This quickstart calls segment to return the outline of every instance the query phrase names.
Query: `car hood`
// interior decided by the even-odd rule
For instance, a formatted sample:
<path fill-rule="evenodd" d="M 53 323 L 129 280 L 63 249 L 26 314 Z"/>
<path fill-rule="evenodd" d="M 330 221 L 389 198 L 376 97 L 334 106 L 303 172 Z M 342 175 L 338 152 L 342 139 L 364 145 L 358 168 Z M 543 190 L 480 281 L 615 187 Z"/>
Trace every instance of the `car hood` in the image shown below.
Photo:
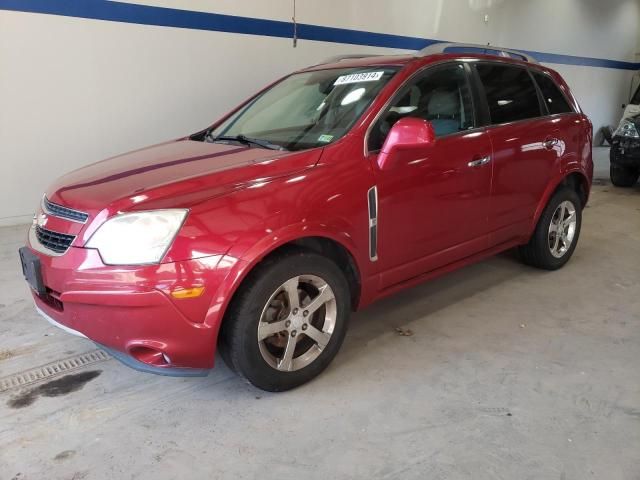
<path fill-rule="evenodd" d="M 111 158 L 73 171 L 58 179 L 46 192 L 50 201 L 88 213 L 92 216 L 108 216 L 119 211 L 188 207 L 211 198 L 246 187 L 254 183 L 292 174 L 313 167 L 319 160 L 323 149 L 316 149 L 300 152 L 284 152 L 238 145 L 214 144 L 183 139 L 153 146 Z"/>

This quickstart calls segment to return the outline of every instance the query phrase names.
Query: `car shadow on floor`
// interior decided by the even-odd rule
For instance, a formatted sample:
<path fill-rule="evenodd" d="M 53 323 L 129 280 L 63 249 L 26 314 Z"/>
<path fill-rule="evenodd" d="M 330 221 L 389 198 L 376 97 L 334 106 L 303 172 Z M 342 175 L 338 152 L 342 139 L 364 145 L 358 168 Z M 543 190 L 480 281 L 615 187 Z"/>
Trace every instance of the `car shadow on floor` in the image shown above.
<path fill-rule="evenodd" d="M 396 329 L 415 322 L 426 323 L 441 310 L 445 309 L 476 295 L 481 295 L 488 290 L 526 274 L 536 273 L 541 274 L 545 273 L 523 265 L 519 260 L 515 250 L 511 250 L 479 263 L 471 265 L 419 285 L 379 301 L 353 315 L 345 343 L 337 360 L 339 364 L 348 362 L 360 355 L 366 354 L 367 346 L 379 337 L 396 332 Z"/>
<path fill-rule="evenodd" d="M 381 300 L 366 308 L 352 315 L 348 333 L 341 350 L 330 367 L 331 373 L 337 373 L 351 362 L 362 361 L 364 357 L 370 356 L 372 361 L 378 360 L 378 352 L 369 346 L 390 333 L 395 333 L 395 329 L 414 322 L 426 323 L 440 311 L 476 295 L 481 295 L 488 290 L 527 274 L 546 274 L 519 263 L 516 250 L 511 250 L 487 260 L 461 269 Z M 215 367 L 206 379 L 184 379 L 191 383 L 198 383 L 197 390 L 204 392 L 224 389 L 223 395 L 264 395 L 233 373 L 219 356 L 216 356 Z M 317 385 L 322 382 L 322 375 L 308 385 Z M 302 386 L 298 390 L 306 388 Z"/>
<path fill-rule="evenodd" d="M 481 295 L 488 290 L 525 274 L 538 271 L 522 265 L 513 250 L 480 263 L 472 265 L 396 294 L 380 301 L 353 315 L 344 345 L 330 368 L 336 374 L 350 363 L 356 361 L 367 361 L 366 357 L 371 357 L 371 361 L 377 360 L 378 352 L 369 345 L 395 332 L 395 328 L 411 324 L 428 325 L 440 310 L 446 309 L 473 296 Z M 105 376 L 96 382 L 116 397 L 133 394 L 152 397 L 154 391 L 162 390 L 170 397 L 188 395 L 193 399 L 208 398 L 213 394 L 219 397 L 240 398 L 264 395 L 235 374 L 217 354 L 214 367 L 207 377 L 185 378 L 162 377 L 134 371 L 112 360 L 104 364 Z M 321 377 L 314 384 L 322 383 Z"/>

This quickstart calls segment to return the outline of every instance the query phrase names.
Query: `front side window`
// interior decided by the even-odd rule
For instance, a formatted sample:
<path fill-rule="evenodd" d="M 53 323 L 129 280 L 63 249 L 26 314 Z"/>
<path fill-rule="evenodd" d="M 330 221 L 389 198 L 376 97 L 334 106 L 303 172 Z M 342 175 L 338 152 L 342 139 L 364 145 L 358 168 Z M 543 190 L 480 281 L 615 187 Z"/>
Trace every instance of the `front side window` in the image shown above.
<path fill-rule="evenodd" d="M 432 69 L 411 82 L 400 90 L 390 105 L 374 125 L 370 133 L 368 147 L 370 151 L 380 150 L 392 126 L 400 119 L 406 117 L 416 117 L 432 122 L 436 136 L 443 136 L 467 130 L 475 126 L 472 101 L 466 73 L 463 64 L 453 64 Z"/>
<path fill-rule="evenodd" d="M 484 88 L 492 124 L 502 124 L 541 116 L 540 105 L 536 89 L 531 77 L 526 69 L 507 65 L 487 64 L 481 64 L 476 67 Z"/>
<path fill-rule="evenodd" d="M 552 78 L 547 75 L 539 73 L 533 73 L 535 80 L 539 87 L 548 110 L 551 115 L 555 114 L 573 112 L 572 108 L 559 88 L 552 79 Z"/>
<path fill-rule="evenodd" d="M 205 141 L 213 142 L 220 141 L 225 142 L 251 139 L 273 147 L 291 150 L 300 150 L 325 145 L 336 141 L 347 133 L 382 89 L 399 69 L 395 67 L 365 67 L 357 68 L 330 69 L 293 74 L 258 96 L 212 131 L 208 132 Z"/>

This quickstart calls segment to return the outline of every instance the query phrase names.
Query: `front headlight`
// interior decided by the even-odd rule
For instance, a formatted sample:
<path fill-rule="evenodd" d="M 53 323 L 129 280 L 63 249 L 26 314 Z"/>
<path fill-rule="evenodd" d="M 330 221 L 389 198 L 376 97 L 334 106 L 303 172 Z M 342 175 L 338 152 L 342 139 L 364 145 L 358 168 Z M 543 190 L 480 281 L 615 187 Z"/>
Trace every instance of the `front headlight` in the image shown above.
<path fill-rule="evenodd" d="M 624 119 L 626 120 L 622 120 L 620 124 L 614 133 L 614 136 L 619 136 L 629 138 L 640 138 L 640 135 L 636 126 L 634 122 Z"/>
<path fill-rule="evenodd" d="M 186 216 L 188 210 L 180 209 L 161 210 L 127 213 L 118 215 L 108 220 L 98 228 L 86 244 L 86 248 L 94 248 L 98 250 L 104 263 L 112 265 L 135 265 L 159 263 L 172 243 Z"/>

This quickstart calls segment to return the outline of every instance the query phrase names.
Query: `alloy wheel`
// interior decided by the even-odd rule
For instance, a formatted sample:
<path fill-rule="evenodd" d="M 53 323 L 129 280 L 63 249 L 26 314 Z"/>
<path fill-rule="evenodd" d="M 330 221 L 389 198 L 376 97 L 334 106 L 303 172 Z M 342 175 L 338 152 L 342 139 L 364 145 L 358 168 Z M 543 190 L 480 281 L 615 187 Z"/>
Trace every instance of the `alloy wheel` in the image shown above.
<path fill-rule="evenodd" d="M 337 306 L 335 295 L 328 283 L 318 276 L 310 275 L 300 275 L 287 280 L 273 292 L 262 311 L 257 331 L 257 339 L 262 357 L 272 367 L 278 370 L 290 372 L 302 369 L 310 364 L 319 357 L 331 339 L 336 324 Z"/>
<path fill-rule="evenodd" d="M 555 210 L 550 223 L 548 233 L 548 244 L 550 252 L 555 258 L 562 258 L 570 248 L 574 239 L 576 230 L 577 222 L 576 208 L 571 201 L 562 201 Z"/>

